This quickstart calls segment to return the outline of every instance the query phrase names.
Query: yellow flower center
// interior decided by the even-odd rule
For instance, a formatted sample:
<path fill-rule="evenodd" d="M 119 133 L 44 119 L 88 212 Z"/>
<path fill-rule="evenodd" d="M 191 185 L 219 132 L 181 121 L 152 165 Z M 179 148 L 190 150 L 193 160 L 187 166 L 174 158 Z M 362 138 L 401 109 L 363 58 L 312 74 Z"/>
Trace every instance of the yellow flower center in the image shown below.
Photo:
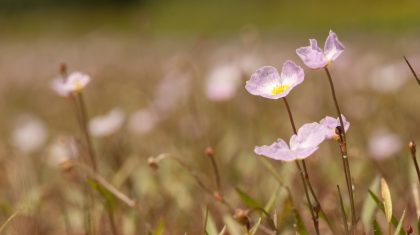
<path fill-rule="evenodd" d="M 274 87 L 273 87 L 272 91 L 271 91 L 273 95 L 277 95 L 276 94 L 284 92 L 289 86 L 290 85 L 284 85 L 280 84 L 282 85 L 278 85 Z"/>
<path fill-rule="evenodd" d="M 74 88 L 76 92 L 81 91 L 82 88 L 80 80 L 76 80 L 74 83 Z"/>

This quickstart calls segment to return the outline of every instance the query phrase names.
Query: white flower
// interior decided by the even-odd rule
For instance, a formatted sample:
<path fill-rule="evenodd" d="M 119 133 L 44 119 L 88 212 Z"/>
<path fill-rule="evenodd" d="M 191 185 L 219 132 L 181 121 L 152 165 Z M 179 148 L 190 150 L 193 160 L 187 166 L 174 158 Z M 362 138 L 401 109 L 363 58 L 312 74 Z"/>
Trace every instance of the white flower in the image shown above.
<path fill-rule="evenodd" d="M 119 130 L 124 122 L 125 116 L 124 112 L 118 108 L 115 108 L 106 114 L 102 116 L 98 116 L 91 119 L 89 123 L 89 128 L 90 132 L 93 136 L 100 137 L 110 136 Z"/>
<path fill-rule="evenodd" d="M 380 92 L 387 93 L 396 91 L 402 87 L 410 76 L 409 72 L 403 63 L 396 63 L 395 64 L 391 64 L 384 66 L 378 67 L 373 70 L 371 74 L 370 84 L 373 89 Z"/>
<path fill-rule="evenodd" d="M 62 136 L 60 137 L 55 139 L 52 144 L 49 145 L 48 150 L 48 162 L 51 166 L 56 167 L 64 164 L 73 159 L 77 157 L 79 153 L 75 140 L 70 137 Z"/>
<path fill-rule="evenodd" d="M 173 70 L 166 74 L 164 78 L 158 84 L 154 93 L 154 99 L 151 104 L 153 108 L 157 110 L 162 114 L 166 115 L 172 111 L 181 101 L 187 97 L 190 90 L 190 81 L 191 76 L 188 72 L 184 72 Z"/>
<path fill-rule="evenodd" d="M 402 146 L 402 141 L 399 135 L 396 134 L 384 129 L 382 129 L 374 132 L 370 137 L 368 147 L 369 152 L 372 156 L 374 158 L 378 160 L 380 160 L 388 158 L 396 154 L 401 150 Z"/>
<path fill-rule="evenodd" d="M 158 116 L 151 109 L 145 108 L 137 111 L 132 114 L 131 115 L 129 119 L 128 126 L 130 130 L 134 133 L 139 134 L 146 134 L 153 130 L 160 120 Z"/>
<path fill-rule="evenodd" d="M 216 67 L 211 71 L 206 80 L 205 87 L 206 96 L 211 100 L 218 101 L 222 101 L 231 99 L 235 95 L 241 79 L 241 70 L 236 66 L 226 64 L 224 65 L 220 65 Z"/>
<path fill-rule="evenodd" d="M 85 88 L 90 81 L 90 76 L 86 74 L 79 72 L 73 72 L 66 77 L 59 76 L 58 78 L 54 79 L 50 85 L 51 87 L 58 95 L 67 97 L 71 92 L 79 92 Z"/>
<path fill-rule="evenodd" d="M 39 149 L 45 142 L 47 138 L 47 131 L 44 123 L 39 119 L 31 115 L 25 115 L 17 118 L 16 126 L 12 133 L 11 140 L 13 145 L 18 149 L 24 153 L 28 154 L 33 152 Z"/>

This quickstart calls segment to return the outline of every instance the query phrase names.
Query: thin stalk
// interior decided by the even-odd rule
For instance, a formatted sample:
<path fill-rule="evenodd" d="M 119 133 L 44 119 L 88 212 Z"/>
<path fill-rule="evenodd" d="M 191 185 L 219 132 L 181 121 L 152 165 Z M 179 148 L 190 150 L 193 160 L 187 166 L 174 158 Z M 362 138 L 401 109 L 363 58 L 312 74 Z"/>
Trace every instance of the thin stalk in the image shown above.
<path fill-rule="evenodd" d="M 304 170 L 303 172 L 302 168 L 298 162 L 299 161 L 295 161 L 298 169 L 300 173 L 301 179 L 303 183 L 305 193 L 308 204 L 309 205 L 311 214 L 315 228 L 315 229 L 318 235 L 319 233 L 319 223 L 318 218 L 319 218 L 318 214 L 315 210 L 315 207 L 313 206 L 309 196 L 308 189 L 308 185 L 310 185 L 309 176 L 307 172 L 306 165 L 302 159 L 302 162 Z M 290 121 L 294 134 L 297 134 L 297 131 L 291 110 L 286 98 L 284 97 L 283 96 L 283 100 L 287 110 Z M 313 193 L 312 195 L 314 199 L 315 198 L 316 198 L 315 194 Z M 311 190 L 311 194 L 314 191 L 312 190 Z M 313 186 L 309 186 L 310 189 Z M 315 202 L 319 200 L 315 199 Z M 320 208 L 320 206 L 317 207 Z"/>
<path fill-rule="evenodd" d="M 88 124 L 88 116 L 83 96 L 82 92 L 77 92 L 76 96 L 79 102 L 80 113 L 81 125 L 83 134 L 87 145 L 90 161 L 91 166 L 94 171 L 97 172 L 97 166 L 95 154 L 90 134 L 87 126 Z"/>
<path fill-rule="evenodd" d="M 414 163 L 415 167 L 419 182 L 420 184 L 420 171 L 417 159 L 416 158 L 416 145 L 414 141 L 411 141 L 409 145 L 411 156 Z"/>
<path fill-rule="evenodd" d="M 406 57 L 404 55 L 404 59 L 407 64 L 409 67 L 412 73 L 418 84 L 419 86 L 420 84 L 420 80 L 413 68 Z"/>
<path fill-rule="evenodd" d="M 221 194 L 220 194 L 216 196 L 212 191 L 212 190 L 207 187 L 201 180 L 198 176 L 196 172 L 197 171 L 192 170 L 188 165 L 178 158 L 174 156 L 170 155 L 166 155 L 160 159 L 159 160 L 159 161 L 162 160 L 167 157 L 174 160 L 181 166 L 195 179 L 197 183 L 203 190 L 204 191 L 217 201 L 221 202 L 224 205 L 233 213 L 234 212 L 234 208 L 227 202 Z"/>
<path fill-rule="evenodd" d="M 342 116 L 342 112 L 341 111 L 338 103 L 334 86 L 332 78 L 330 73 L 327 67 L 324 67 L 326 73 L 328 78 L 331 90 L 332 95 L 337 113 L 339 118 L 341 130 L 340 136 L 341 136 L 340 150 L 342 157 L 343 164 L 346 180 L 347 187 L 349 195 L 351 205 L 352 225 L 352 232 L 354 233 L 356 229 L 356 225 L 357 223 L 355 207 L 353 191 L 352 186 L 353 184 L 348 160 L 347 147 L 345 128 Z"/>
<path fill-rule="evenodd" d="M 345 232 L 348 235 L 350 234 L 347 222 L 347 216 L 345 210 L 342 196 L 341 191 L 339 185 L 337 185 L 338 194 L 339 196 L 340 206 L 342 214 L 343 221 Z"/>
<path fill-rule="evenodd" d="M 20 211 L 18 210 L 16 210 L 13 214 L 9 216 L 5 222 L 0 226 L 0 233 L 2 233 L 10 222 L 18 215 Z"/>
<path fill-rule="evenodd" d="M 317 234 L 319 235 L 319 224 L 318 217 L 319 216 L 315 215 L 314 208 L 311 201 L 309 196 L 308 189 L 305 178 L 304 173 L 298 161 L 295 161 L 297 167 L 300 173 L 300 175 L 304 188 L 305 194 L 308 204 L 309 208 L 310 206 L 310 211 L 311 215 L 314 225 L 316 233 Z"/>
<path fill-rule="evenodd" d="M 220 192 L 221 190 L 220 175 L 214 155 L 213 156 L 209 156 L 209 157 L 211 160 L 212 167 L 214 171 L 216 184 L 217 190 L 218 191 Z"/>
<path fill-rule="evenodd" d="M 111 205 L 107 205 L 108 215 L 110 223 L 111 231 L 113 235 L 119 235 L 115 221 L 113 207 L 112 209 Z"/>
<path fill-rule="evenodd" d="M 125 203 L 128 207 L 133 208 L 137 205 L 136 201 L 130 198 L 120 191 L 99 174 L 88 167 L 82 164 L 76 164 L 74 165 L 78 167 L 82 170 L 92 179 L 106 189 L 118 199 L 122 202 Z"/>

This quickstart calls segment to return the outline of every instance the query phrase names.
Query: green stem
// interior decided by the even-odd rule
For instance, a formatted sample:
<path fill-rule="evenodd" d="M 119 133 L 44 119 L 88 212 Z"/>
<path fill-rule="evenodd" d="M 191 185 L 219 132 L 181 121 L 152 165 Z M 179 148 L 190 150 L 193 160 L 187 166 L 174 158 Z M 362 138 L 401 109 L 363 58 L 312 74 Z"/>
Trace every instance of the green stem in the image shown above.
<path fill-rule="evenodd" d="M 346 180 L 347 187 L 349 195 L 351 205 L 352 225 L 352 232 L 355 233 L 356 229 L 356 225 L 357 223 L 355 207 L 353 191 L 353 186 L 351 174 L 348 160 L 346 136 L 344 122 L 342 117 L 342 113 L 339 106 L 334 86 L 332 78 L 330 73 L 327 67 L 324 67 L 326 73 L 328 78 L 333 99 L 340 123 L 341 135 L 340 151 L 341 153 Z"/>

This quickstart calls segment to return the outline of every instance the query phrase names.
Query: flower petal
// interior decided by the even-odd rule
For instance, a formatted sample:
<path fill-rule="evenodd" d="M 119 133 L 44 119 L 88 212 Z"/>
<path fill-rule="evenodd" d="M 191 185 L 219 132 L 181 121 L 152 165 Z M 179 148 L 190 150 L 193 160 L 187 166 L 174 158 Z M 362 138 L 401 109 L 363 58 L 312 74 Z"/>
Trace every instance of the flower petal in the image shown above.
<path fill-rule="evenodd" d="M 291 89 L 304 81 L 304 72 L 302 68 L 294 63 L 293 61 L 289 60 L 287 60 L 283 65 L 282 71 L 281 74 L 281 82 L 283 85 L 287 85 L 290 87 L 287 89 Z"/>
<path fill-rule="evenodd" d="M 264 66 L 256 71 L 246 83 L 245 87 L 248 92 L 254 95 L 260 96 L 271 99 L 276 99 L 284 97 L 283 93 L 273 94 L 273 89 L 280 85 L 280 76 L 276 68 L 269 66 Z"/>
<path fill-rule="evenodd" d="M 67 78 L 67 79 L 65 83 L 65 89 L 69 91 L 70 92 L 74 92 L 82 90 L 90 81 L 90 76 L 86 74 L 79 72 L 72 72 Z"/>
<path fill-rule="evenodd" d="M 310 45 L 306 47 L 302 47 L 297 49 L 296 51 L 297 55 L 301 58 L 305 65 L 313 69 L 317 69 L 325 67 L 328 63 L 328 62 L 325 57 L 323 52 L 317 45 L 317 41 L 314 39 L 310 39 Z"/>
<path fill-rule="evenodd" d="M 329 62 L 335 61 L 344 50 L 344 48 L 343 44 L 339 41 L 337 36 L 334 32 L 330 30 L 329 35 L 326 40 L 324 47 L 324 52 L 325 56 Z"/>
<path fill-rule="evenodd" d="M 321 120 L 320 123 L 322 125 L 326 128 L 326 138 L 330 139 L 337 135 L 335 131 L 337 126 L 340 126 L 340 122 L 339 118 L 335 118 L 328 116 L 327 116 Z M 344 128 L 346 133 L 350 126 L 350 124 L 346 119 L 344 115 L 341 115 L 344 123 Z"/>
<path fill-rule="evenodd" d="M 284 140 L 280 139 L 277 140 L 277 141 L 270 145 L 256 146 L 254 150 L 255 153 L 259 155 L 263 155 L 263 156 L 277 160 L 291 161 L 294 160 L 294 155 L 290 150 L 287 144 Z"/>
<path fill-rule="evenodd" d="M 291 150 L 304 149 L 309 148 L 316 147 L 323 142 L 326 136 L 326 134 L 325 136 L 326 131 L 324 126 L 319 124 L 319 123 L 314 122 L 312 123 L 306 124 L 299 128 L 297 135 L 293 135 L 290 140 L 290 146 Z"/>
<path fill-rule="evenodd" d="M 317 147 L 313 147 L 307 148 L 294 150 L 292 151 L 294 156 L 294 159 L 304 159 L 308 157 L 313 154 L 313 153 L 319 149 L 319 147 L 315 146 Z"/>

